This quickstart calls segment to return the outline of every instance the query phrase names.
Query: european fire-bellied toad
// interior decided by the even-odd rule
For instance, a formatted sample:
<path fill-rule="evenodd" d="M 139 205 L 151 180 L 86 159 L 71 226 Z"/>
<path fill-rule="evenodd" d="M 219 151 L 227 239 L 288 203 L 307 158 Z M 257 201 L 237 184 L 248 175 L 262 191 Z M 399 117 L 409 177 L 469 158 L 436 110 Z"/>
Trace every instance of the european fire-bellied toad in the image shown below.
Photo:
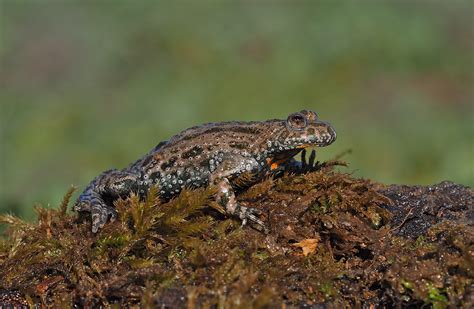
<path fill-rule="evenodd" d="M 256 209 L 239 205 L 236 201 L 233 185 L 236 179 L 243 173 L 251 173 L 255 179 L 261 179 L 282 165 L 297 162 L 292 158 L 303 149 L 312 146 L 324 147 L 334 142 L 337 134 L 330 124 L 319 120 L 315 112 L 304 110 L 292 114 L 285 120 L 272 120 L 257 122 L 232 122 L 210 123 L 189 128 L 159 144 L 143 157 L 123 170 L 114 169 L 103 172 L 90 183 L 74 204 L 74 210 L 84 214 L 90 214 L 92 218 L 92 232 L 96 232 L 110 219 L 115 219 L 116 211 L 113 206 L 113 200 L 127 196 L 133 191 L 143 198 L 151 186 L 157 186 L 161 199 L 166 200 L 178 194 L 185 187 L 194 188 L 207 186 L 211 183 L 219 188 L 216 197 L 217 202 L 223 206 L 227 214 L 239 217 L 244 224 L 248 221 L 261 230 L 266 230 L 264 223 L 259 219 L 260 211 Z"/>

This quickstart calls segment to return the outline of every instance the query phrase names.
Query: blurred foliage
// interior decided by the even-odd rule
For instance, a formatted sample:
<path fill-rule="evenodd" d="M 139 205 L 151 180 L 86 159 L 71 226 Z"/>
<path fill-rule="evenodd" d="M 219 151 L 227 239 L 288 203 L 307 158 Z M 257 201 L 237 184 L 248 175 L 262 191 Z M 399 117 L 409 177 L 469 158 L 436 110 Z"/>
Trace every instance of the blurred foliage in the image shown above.
<path fill-rule="evenodd" d="M 83 188 L 94 176 L 111 167 L 123 167 L 145 153 L 160 141 L 192 125 L 212 121 L 284 118 L 290 113 L 305 108 L 314 110 L 337 128 L 338 140 L 334 145 L 317 153 L 324 160 L 347 149 L 354 151 L 344 158 L 356 175 L 388 183 L 434 183 L 446 179 L 474 186 L 473 141 L 473 103 L 474 7 L 472 1 L 264 1 L 260 2 L 244 1 L 221 3 L 214 1 L 106 1 L 102 2 L 56 1 L 0 1 L 0 103 L 0 207 L 27 217 L 32 217 L 31 204 L 36 202 L 57 204 L 70 183 Z"/>

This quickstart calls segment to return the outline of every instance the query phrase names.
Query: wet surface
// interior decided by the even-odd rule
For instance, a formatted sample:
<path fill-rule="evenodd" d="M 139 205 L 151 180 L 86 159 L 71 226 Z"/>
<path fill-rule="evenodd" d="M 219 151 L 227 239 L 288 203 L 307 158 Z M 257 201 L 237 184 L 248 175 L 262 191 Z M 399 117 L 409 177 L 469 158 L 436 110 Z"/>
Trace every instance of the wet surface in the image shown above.
<path fill-rule="evenodd" d="M 430 186 L 413 186 L 393 185 L 380 191 L 394 202 L 393 206 L 387 206 L 387 208 L 394 216 L 391 224 L 395 226 L 398 224 L 402 224 L 398 230 L 397 235 L 412 237 L 417 237 L 425 233 L 433 225 L 445 220 L 451 220 L 468 224 L 472 224 L 474 220 L 473 191 L 468 187 L 458 185 L 448 181 L 445 181 L 438 184 Z"/>

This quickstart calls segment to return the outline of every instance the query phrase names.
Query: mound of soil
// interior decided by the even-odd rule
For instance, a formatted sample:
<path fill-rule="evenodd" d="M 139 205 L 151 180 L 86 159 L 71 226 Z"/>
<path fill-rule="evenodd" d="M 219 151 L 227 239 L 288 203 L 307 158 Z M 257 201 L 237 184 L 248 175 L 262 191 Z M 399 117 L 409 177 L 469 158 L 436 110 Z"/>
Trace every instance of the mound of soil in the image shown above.
<path fill-rule="evenodd" d="M 214 188 L 182 192 L 180 196 L 166 203 L 161 203 L 154 189 L 143 202 L 135 196 L 115 202 L 121 217 L 96 234 L 91 233 L 90 224 L 67 212 L 71 189 L 58 209 L 37 208 L 38 223 L 29 223 L 12 216 L 1 216 L 0 221 L 9 226 L 0 244 L 0 305 L 28 306 L 38 304 L 49 306 L 127 306 L 181 308 L 219 307 L 223 308 L 276 307 L 290 306 L 305 307 L 399 306 L 404 307 L 431 306 L 437 308 L 452 306 L 468 308 L 474 306 L 473 271 L 474 246 L 473 209 L 473 190 L 447 181 L 431 186 L 387 186 L 333 171 L 329 166 L 305 173 L 280 175 L 255 184 L 238 195 L 240 204 L 262 209 L 271 232 L 265 234 L 222 215 L 220 207 L 213 200 Z"/>

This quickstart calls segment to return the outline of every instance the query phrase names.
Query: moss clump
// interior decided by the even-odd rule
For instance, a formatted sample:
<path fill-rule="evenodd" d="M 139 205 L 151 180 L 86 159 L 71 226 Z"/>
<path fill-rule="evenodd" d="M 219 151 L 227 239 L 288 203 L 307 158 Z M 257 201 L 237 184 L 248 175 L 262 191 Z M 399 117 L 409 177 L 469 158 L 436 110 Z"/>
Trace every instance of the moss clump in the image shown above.
<path fill-rule="evenodd" d="M 441 309 L 449 305 L 466 306 L 472 282 L 473 223 L 449 220 L 434 222 L 421 237 L 407 237 L 398 233 L 407 220 L 399 224 L 400 214 L 391 210 L 398 201 L 388 198 L 387 190 L 395 189 L 332 171 L 330 164 L 315 171 L 301 174 L 286 174 L 257 183 L 237 196 L 241 204 L 262 209 L 271 231 L 267 236 L 221 214 L 213 199 L 214 188 L 182 192 L 178 197 L 166 203 L 160 202 L 154 189 L 143 202 L 134 195 L 115 203 L 120 215 L 115 222 L 107 224 L 98 234 L 91 234 L 89 222 L 84 222 L 66 211 L 73 189 L 69 191 L 58 209 L 37 208 L 38 219 L 37 223 L 28 223 L 12 216 L 0 217 L 9 227 L 0 245 L 0 301 L 13 303 L 13 294 L 24 303 L 54 306 L 94 306 L 101 305 L 195 307 L 256 307 L 331 303 L 337 306 L 353 306 L 359 304 L 371 304 L 383 306 L 430 304 Z"/>

